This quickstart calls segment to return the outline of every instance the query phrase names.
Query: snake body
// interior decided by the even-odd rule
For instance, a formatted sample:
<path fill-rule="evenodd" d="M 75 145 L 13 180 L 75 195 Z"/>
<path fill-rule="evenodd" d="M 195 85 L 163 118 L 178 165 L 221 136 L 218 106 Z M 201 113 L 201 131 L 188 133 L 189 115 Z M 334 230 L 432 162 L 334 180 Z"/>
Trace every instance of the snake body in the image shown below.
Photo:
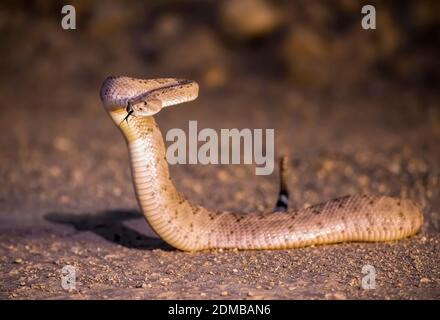
<path fill-rule="evenodd" d="M 251 213 L 239 213 L 215 211 L 192 203 L 177 191 L 171 179 L 165 155 L 165 147 L 161 133 L 153 115 L 165 107 L 193 100 L 198 96 L 198 84 L 192 81 L 175 79 L 158 79 L 144 80 L 125 77 L 108 77 L 104 82 L 101 89 L 101 96 L 105 109 L 122 132 L 128 145 L 133 181 L 138 202 L 147 221 L 155 232 L 170 245 L 183 251 L 193 251 L 216 248 L 259 249 L 286 249 L 318 244 L 325 244 L 352 241 L 383 241 L 396 240 L 415 234 L 423 224 L 423 215 L 419 206 L 410 200 L 385 196 L 363 195 L 354 195 L 332 200 L 306 208 L 281 212 Z"/>

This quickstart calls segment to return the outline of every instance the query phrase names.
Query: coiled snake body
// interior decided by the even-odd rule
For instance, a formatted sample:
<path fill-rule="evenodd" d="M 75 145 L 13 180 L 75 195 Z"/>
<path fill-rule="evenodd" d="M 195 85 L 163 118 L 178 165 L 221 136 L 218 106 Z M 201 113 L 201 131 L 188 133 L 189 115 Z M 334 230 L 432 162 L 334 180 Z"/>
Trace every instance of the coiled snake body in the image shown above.
<path fill-rule="evenodd" d="M 307 208 L 282 212 L 248 213 L 217 212 L 191 203 L 178 192 L 171 180 L 165 155 L 165 148 L 161 132 L 152 116 L 165 107 L 193 100 L 198 96 L 198 84 L 192 81 L 175 79 L 158 79 L 144 80 L 125 77 L 108 77 L 104 82 L 101 89 L 101 98 L 106 109 L 115 123 L 122 132 L 128 145 L 132 173 L 137 199 L 147 221 L 155 232 L 166 242 L 176 248 L 187 251 L 215 248 L 258 249 L 281 249 L 300 247 L 315 244 L 322 244 L 352 241 L 383 241 L 400 239 L 415 234 L 420 228 L 423 222 L 423 216 L 419 206 L 407 199 L 401 199 L 384 196 L 362 195 L 349 196 L 332 200 Z"/>

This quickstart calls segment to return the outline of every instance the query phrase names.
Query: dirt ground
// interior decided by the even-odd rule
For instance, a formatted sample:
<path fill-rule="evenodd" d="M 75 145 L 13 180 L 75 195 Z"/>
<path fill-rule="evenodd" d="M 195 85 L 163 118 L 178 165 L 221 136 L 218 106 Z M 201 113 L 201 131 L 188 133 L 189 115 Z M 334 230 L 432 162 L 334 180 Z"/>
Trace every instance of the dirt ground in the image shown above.
<path fill-rule="evenodd" d="M 276 153 L 290 155 L 292 202 L 297 206 L 323 201 L 340 195 L 364 192 L 404 195 L 424 204 L 426 222 L 422 232 L 413 238 L 393 243 L 364 244 L 343 244 L 282 251 L 248 252 L 224 251 L 185 253 L 173 250 L 152 234 L 138 210 L 131 183 L 126 147 L 122 138 L 104 113 L 96 93 L 98 86 L 90 86 L 90 99 L 85 99 L 84 108 L 77 112 L 64 108 L 62 112 L 43 111 L 26 116 L 33 106 L 24 104 L 1 119 L 2 127 L 10 128 L 2 134 L 1 171 L 2 176 L 0 249 L 1 253 L 1 297 L 14 299 L 67 298 L 178 298 L 344 299 L 348 298 L 435 299 L 440 298 L 440 258 L 438 169 L 438 138 L 432 136 L 439 124 L 431 121 L 426 110 L 420 114 L 410 107 L 421 102 L 398 96 L 384 102 L 365 97 L 348 101 L 321 100 L 290 92 L 288 98 L 277 95 L 286 89 L 279 86 L 269 93 L 249 88 L 205 94 L 193 105 L 182 105 L 157 117 L 163 128 L 186 127 L 188 119 L 197 120 L 202 127 L 276 127 Z M 191 199 L 213 208 L 245 211 L 269 209 L 274 205 L 277 188 L 277 174 L 255 177 L 253 165 L 220 166 L 183 165 L 171 167 L 177 187 Z M 77 271 L 76 291 L 67 292 L 61 288 L 61 268 L 71 264 Z M 377 271 L 376 290 L 361 290 L 362 266 L 373 265 Z M 284 106 L 282 110 L 272 115 L 269 99 Z M 221 106 L 230 100 L 229 107 Z"/>
<path fill-rule="evenodd" d="M 233 68 L 224 73 L 221 66 L 186 73 L 185 69 L 175 73 L 167 60 L 150 64 L 147 50 L 144 56 L 127 49 L 133 46 L 124 33 L 116 33 L 109 39 L 100 37 L 101 28 L 90 36 L 63 32 L 56 21 L 22 28 L 21 36 L 14 40 L 14 53 L 7 51 L 2 62 L 0 118 L 0 298 L 13 299 L 440 299 L 440 109 L 438 92 L 376 81 L 356 90 L 309 89 L 275 77 L 261 76 L 251 70 L 235 75 Z M 288 155 L 291 170 L 289 182 L 292 206 L 299 207 L 354 193 L 369 193 L 408 197 L 424 205 L 425 224 L 419 235 L 398 242 L 341 244 L 275 251 L 214 251 L 186 253 L 172 249 L 156 237 L 140 214 L 133 191 L 126 147 L 121 136 L 103 110 L 98 94 L 101 81 L 109 74 L 124 74 L 141 77 L 180 76 L 197 80 L 202 88 L 197 101 L 162 111 L 156 118 L 163 133 L 172 128 L 188 129 L 188 120 L 197 120 L 199 128 L 275 128 L 275 156 Z M 179 190 L 192 200 L 211 208 L 249 212 L 273 209 L 278 187 L 277 170 L 270 176 L 255 176 L 253 165 L 180 165 L 171 167 L 172 177 Z M 372 265 L 377 272 L 376 289 L 362 290 L 362 267 Z M 62 268 L 69 265 L 76 269 L 76 289 L 62 289 Z"/>

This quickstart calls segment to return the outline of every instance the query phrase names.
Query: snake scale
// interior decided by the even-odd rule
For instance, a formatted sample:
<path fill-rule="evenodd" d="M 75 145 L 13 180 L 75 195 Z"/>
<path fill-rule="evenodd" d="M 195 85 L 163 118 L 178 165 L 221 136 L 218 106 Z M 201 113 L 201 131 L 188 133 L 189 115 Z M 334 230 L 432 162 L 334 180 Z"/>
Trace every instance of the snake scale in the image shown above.
<path fill-rule="evenodd" d="M 332 200 L 303 209 L 261 213 L 239 213 L 215 211 L 192 203 L 177 191 L 171 179 L 165 155 L 165 147 L 161 133 L 153 115 L 165 107 L 196 99 L 198 95 L 198 84 L 193 81 L 170 78 L 144 80 L 127 77 L 112 77 L 105 79 L 101 89 L 101 99 L 106 110 L 123 134 L 128 146 L 131 164 L 131 168 L 137 200 L 147 221 L 155 232 L 170 245 L 183 251 L 193 251 L 216 248 L 259 249 L 286 249 L 318 244 L 324 244 L 353 241 L 386 241 L 400 239 L 417 233 L 423 223 L 423 216 L 420 206 L 408 199 L 402 199 L 385 196 L 363 195 L 348 196 Z"/>

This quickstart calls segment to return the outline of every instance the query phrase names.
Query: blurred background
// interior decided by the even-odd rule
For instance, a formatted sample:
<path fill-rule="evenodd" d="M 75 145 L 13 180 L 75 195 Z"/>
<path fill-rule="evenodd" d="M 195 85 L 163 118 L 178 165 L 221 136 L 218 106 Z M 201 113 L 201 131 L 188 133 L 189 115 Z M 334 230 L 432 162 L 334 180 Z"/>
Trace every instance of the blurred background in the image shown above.
<path fill-rule="evenodd" d="M 385 193 L 412 197 L 426 205 L 435 207 L 438 191 L 440 120 L 438 93 L 440 74 L 439 49 L 440 1 L 292 1 L 270 0 L 182 1 L 68 1 L 76 10 L 76 30 L 62 30 L 61 25 L 63 1 L 2 1 L 0 5 L 1 63 L 0 85 L 1 171 L 0 204 L 4 219 L 33 218 L 52 209 L 83 212 L 112 207 L 136 207 L 132 190 L 126 150 L 122 139 L 103 111 L 98 94 L 101 82 L 107 75 L 128 75 L 142 78 L 179 77 L 197 80 L 201 86 L 200 98 L 196 102 L 159 113 L 158 118 L 163 131 L 176 127 L 187 130 L 188 120 L 199 120 L 199 128 L 275 128 L 277 157 L 285 153 L 291 156 L 293 200 L 296 206 L 325 200 L 334 196 L 357 192 Z M 247 210 L 271 208 L 277 188 L 277 176 L 255 177 L 252 166 L 188 166 L 172 169 L 178 185 L 187 195 L 208 206 Z M 375 31 L 361 29 L 361 7 L 366 4 L 375 5 L 377 15 Z M 207 200 L 202 191 L 207 187 L 219 190 Z"/>
<path fill-rule="evenodd" d="M 37 77 L 56 82 L 54 73 L 59 77 L 84 81 L 100 80 L 110 71 L 126 73 L 171 74 L 196 78 L 207 87 L 222 87 L 233 79 L 261 78 L 265 81 L 288 81 L 294 86 L 329 88 L 341 87 L 360 90 L 374 87 L 374 82 L 390 82 L 414 86 L 434 91 L 439 85 L 439 65 L 438 52 L 440 17 L 440 5 L 438 1 L 355 1 L 351 0 L 313 1 L 252 0 L 220 1 L 179 1 L 173 0 L 131 1 L 127 2 L 114 0 L 99 2 L 81 0 L 67 2 L 75 6 L 77 17 L 77 29 L 66 32 L 60 27 L 62 1 L 33 0 L 29 1 L 2 1 L 0 30 L 2 37 L 2 76 L 9 80 L 12 75 L 32 69 L 26 80 L 32 82 Z M 367 4 L 375 5 L 377 12 L 377 30 L 364 31 L 361 27 L 361 7 Z"/>

